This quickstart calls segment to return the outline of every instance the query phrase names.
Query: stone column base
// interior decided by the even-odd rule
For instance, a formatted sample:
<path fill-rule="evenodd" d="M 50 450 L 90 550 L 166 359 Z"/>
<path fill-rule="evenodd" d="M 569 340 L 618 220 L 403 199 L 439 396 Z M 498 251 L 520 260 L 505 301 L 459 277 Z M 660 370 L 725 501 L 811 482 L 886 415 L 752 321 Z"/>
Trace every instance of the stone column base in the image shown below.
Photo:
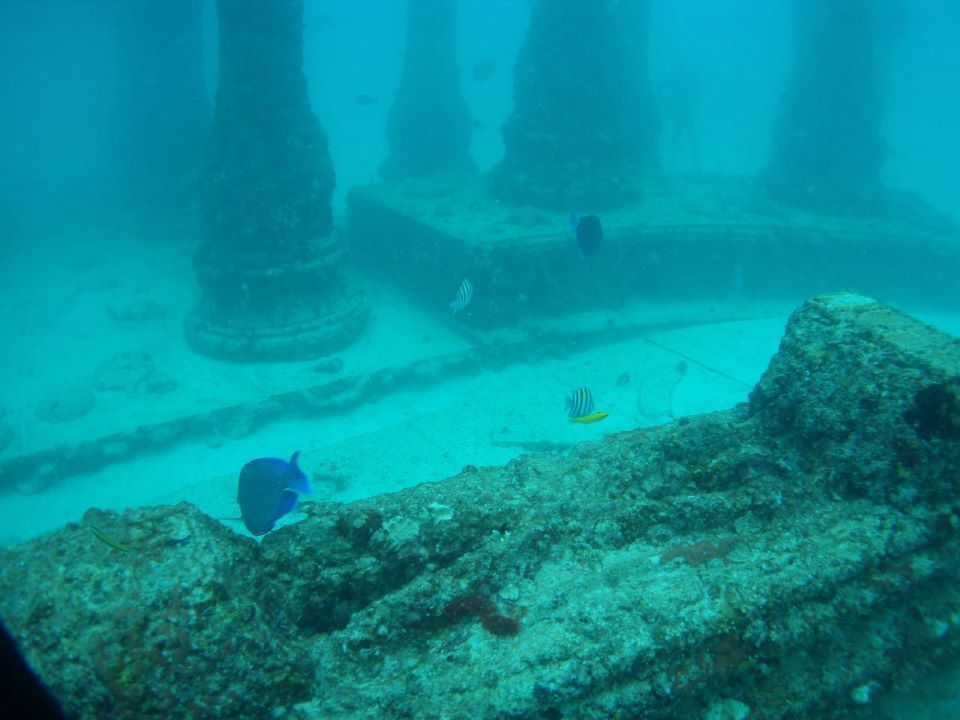
<path fill-rule="evenodd" d="M 344 289 L 332 297 L 325 293 L 323 299 L 314 304 L 307 298 L 301 299 L 295 307 L 255 311 L 248 308 L 231 312 L 203 298 L 185 320 L 185 334 L 192 347 L 202 354 L 236 362 L 307 360 L 338 351 L 357 339 L 369 316 L 369 304 L 361 291 Z"/>

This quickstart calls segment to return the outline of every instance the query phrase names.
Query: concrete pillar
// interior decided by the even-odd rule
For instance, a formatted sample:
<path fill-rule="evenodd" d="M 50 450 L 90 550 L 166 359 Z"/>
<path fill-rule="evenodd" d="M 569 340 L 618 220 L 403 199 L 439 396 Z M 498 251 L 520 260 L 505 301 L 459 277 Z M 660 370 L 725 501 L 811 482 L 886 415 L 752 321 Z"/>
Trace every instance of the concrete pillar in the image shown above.
<path fill-rule="evenodd" d="M 200 352 L 235 360 L 304 359 L 337 350 L 353 340 L 365 322 L 368 309 L 361 294 L 349 287 L 342 274 L 342 243 L 332 229 L 331 198 L 335 181 L 326 137 L 309 106 L 302 64 L 303 0 L 219 0 L 220 70 L 209 149 L 201 180 L 201 202 L 207 236 L 194 261 L 203 295 L 186 322 L 187 337 Z"/>

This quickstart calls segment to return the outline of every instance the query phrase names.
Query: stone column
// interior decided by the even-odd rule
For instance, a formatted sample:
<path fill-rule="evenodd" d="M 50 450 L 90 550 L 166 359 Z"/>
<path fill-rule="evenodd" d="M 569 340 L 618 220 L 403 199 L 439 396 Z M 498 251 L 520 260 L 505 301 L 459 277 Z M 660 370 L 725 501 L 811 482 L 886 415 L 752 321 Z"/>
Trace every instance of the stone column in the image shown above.
<path fill-rule="evenodd" d="M 774 132 L 771 161 L 759 178 L 759 189 L 773 199 L 816 212 L 831 214 L 877 214 L 883 211 L 886 196 L 879 175 L 888 150 L 880 132 L 883 117 L 885 64 L 890 44 L 903 19 L 896 0 L 795 0 L 796 40 L 793 75 L 782 104 Z"/>
<path fill-rule="evenodd" d="M 456 56 L 456 0 L 407 0 L 406 51 L 400 85 L 389 115 L 387 133 L 390 151 L 380 170 L 382 177 L 387 180 L 452 173 L 475 172 L 476 168 L 469 154 L 471 131 L 471 118 L 460 89 L 460 78 Z"/>
<path fill-rule="evenodd" d="M 368 308 L 361 294 L 348 286 L 342 274 L 342 244 L 332 229 L 331 198 L 335 181 L 326 138 L 310 108 L 302 66 L 303 0 L 218 0 L 220 70 L 209 149 L 201 180 L 201 205 L 206 224 L 206 238 L 194 261 L 203 295 L 186 322 L 187 337 L 200 352 L 235 360 L 304 359 L 334 351 L 354 340 L 365 322 Z"/>
<path fill-rule="evenodd" d="M 197 178 L 209 129 L 210 111 L 203 73 L 202 0 L 116 0 L 113 4 L 118 48 L 116 65 L 119 75 L 113 144 L 127 201 L 134 209 L 155 214 L 183 215 L 195 200 Z M 155 222 L 151 217 L 145 224 Z"/>
<path fill-rule="evenodd" d="M 620 56 L 625 68 L 624 72 L 627 81 L 622 88 L 624 120 L 626 127 L 630 164 L 641 169 L 658 169 L 660 165 L 657 144 L 660 127 L 660 119 L 654 99 L 649 72 L 648 54 L 651 5 L 652 0 L 631 0 L 614 4 L 614 9 Z"/>
<path fill-rule="evenodd" d="M 649 97 L 649 88 L 636 88 L 638 74 L 646 69 L 633 55 L 645 53 L 646 0 L 639 0 L 636 6 L 624 8 L 615 0 L 555 0 L 534 3 L 528 34 L 514 67 L 514 110 L 503 127 L 505 158 L 490 172 L 490 191 L 498 198 L 518 204 L 526 203 L 561 211 L 586 211 L 612 209 L 637 199 L 639 192 L 638 170 L 643 158 L 649 163 L 654 143 L 646 135 L 654 130 L 641 106 L 643 96 Z"/>

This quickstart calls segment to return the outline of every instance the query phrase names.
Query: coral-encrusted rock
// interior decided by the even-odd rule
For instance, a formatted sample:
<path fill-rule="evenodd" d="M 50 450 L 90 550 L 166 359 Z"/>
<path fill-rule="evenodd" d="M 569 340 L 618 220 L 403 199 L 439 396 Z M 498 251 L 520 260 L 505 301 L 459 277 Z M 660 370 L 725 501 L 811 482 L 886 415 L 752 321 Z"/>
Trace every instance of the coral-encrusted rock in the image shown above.
<path fill-rule="evenodd" d="M 270 532 L 259 547 L 185 506 L 87 517 L 84 523 L 0 553 L 0 611 L 24 646 L 27 655 L 77 717 L 161 717 L 179 698 L 177 717 L 418 718 L 701 718 L 728 714 L 753 718 L 878 718 L 872 698 L 960 651 L 960 436 L 957 394 L 960 346 L 955 340 L 866 298 L 847 294 L 812 299 L 793 315 L 779 353 L 745 406 L 581 445 L 568 456 L 526 456 L 502 468 L 468 468 L 452 479 L 346 505 L 303 503 L 304 521 Z"/>
<path fill-rule="evenodd" d="M 929 473 L 928 465 L 960 469 L 960 367 L 958 361 L 960 342 L 910 319 L 902 313 L 858 295 L 843 293 L 809 300 L 791 319 L 785 336 L 769 370 L 750 395 L 751 413 L 763 422 L 768 432 L 777 437 L 805 462 L 829 468 L 822 481 L 828 489 L 850 497 L 864 497 L 908 506 L 915 502 L 917 492 L 930 499 L 953 501 L 960 479 L 957 472 Z M 923 484 L 915 482 L 917 472 L 927 477 Z"/>
<path fill-rule="evenodd" d="M 331 202 L 335 179 L 326 136 L 311 110 L 303 67 L 303 0 L 220 0 L 217 5 L 219 47 L 217 91 L 201 185 L 200 209 L 206 224 L 205 240 L 193 259 L 202 295 L 183 325 L 190 344 L 200 352 L 236 361 L 313 359 L 339 350 L 356 340 L 368 319 L 369 306 L 362 291 L 343 270 L 344 244 L 334 231 Z"/>
<path fill-rule="evenodd" d="M 284 703 L 307 698 L 312 666 L 300 642 L 280 623 L 265 614 L 249 591 L 259 581 L 257 545 L 185 504 L 115 514 L 89 510 L 82 522 L 3 554 L 2 613 L 28 656 L 72 716 L 86 718 L 264 718 L 282 697 Z"/>

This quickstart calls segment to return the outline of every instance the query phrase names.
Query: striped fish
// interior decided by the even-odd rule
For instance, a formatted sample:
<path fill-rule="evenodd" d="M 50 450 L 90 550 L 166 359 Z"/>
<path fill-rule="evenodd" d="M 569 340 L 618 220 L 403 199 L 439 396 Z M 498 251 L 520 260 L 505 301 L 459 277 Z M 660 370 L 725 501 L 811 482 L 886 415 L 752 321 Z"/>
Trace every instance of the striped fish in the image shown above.
<path fill-rule="evenodd" d="M 466 307 L 471 301 L 473 295 L 474 287 L 469 279 L 464 279 L 460 285 L 455 298 L 449 305 L 454 315 L 460 310 Z"/>
<path fill-rule="evenodd" d="M 565 403 L 566 410 L 569 418 L 573 420 L 591 415 L 594 409 L 594 401 L 589 390 L 583 386 L 574 390 L 567 395 Z"/>

